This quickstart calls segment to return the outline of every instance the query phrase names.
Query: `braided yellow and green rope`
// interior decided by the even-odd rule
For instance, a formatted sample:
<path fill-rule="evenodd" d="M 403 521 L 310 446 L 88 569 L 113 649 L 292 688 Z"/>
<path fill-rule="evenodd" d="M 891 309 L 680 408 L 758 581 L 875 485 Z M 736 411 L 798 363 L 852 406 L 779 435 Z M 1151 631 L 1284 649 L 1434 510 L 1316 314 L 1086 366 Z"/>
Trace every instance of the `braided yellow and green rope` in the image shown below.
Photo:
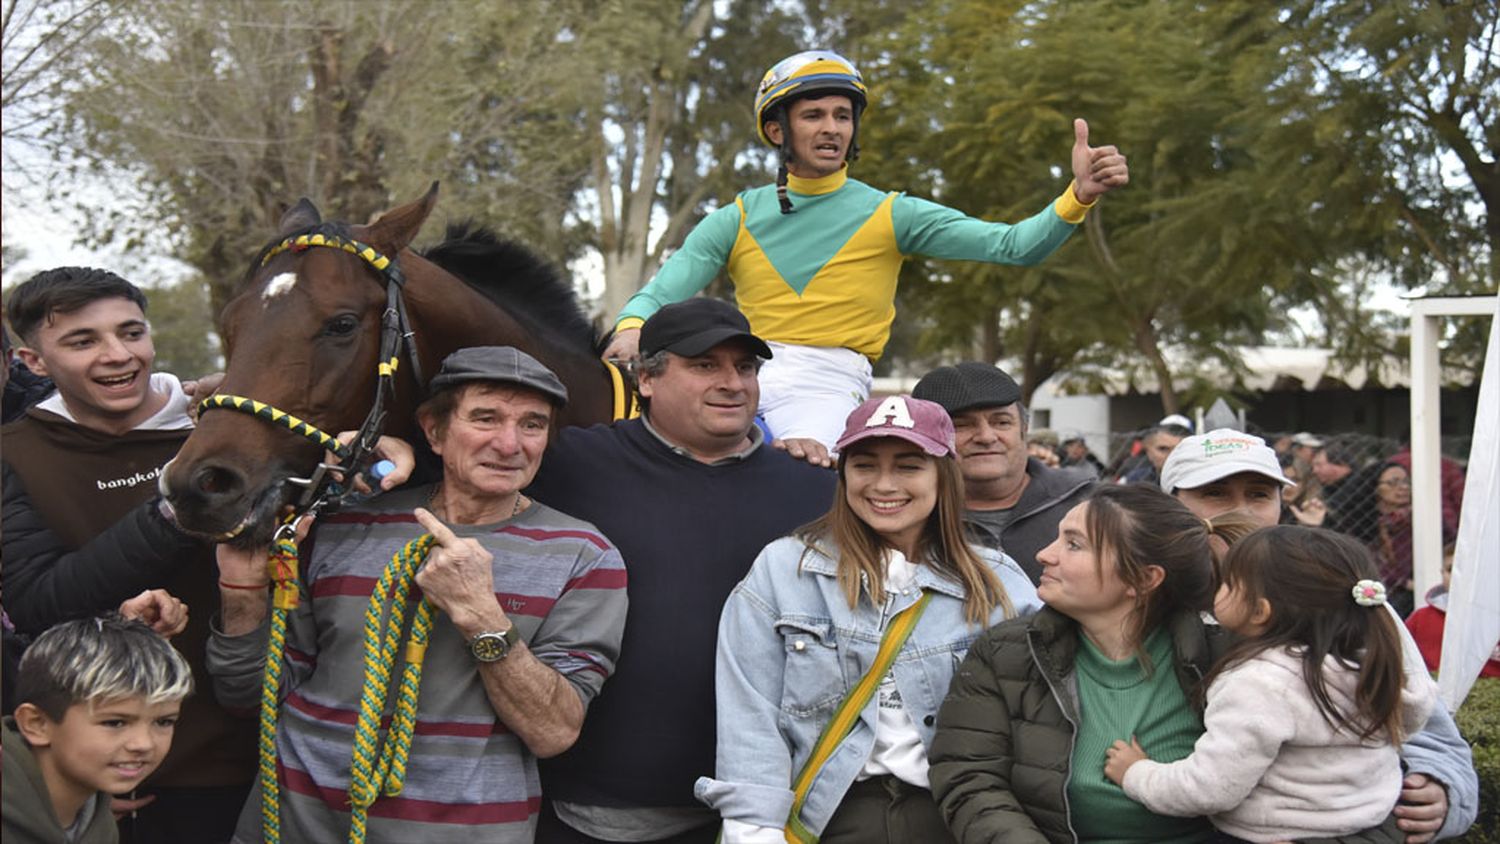
<path fill-rule="evenodd" d="M 263 840 L 268 844 L 277 844 L 280 840 L 280 796 L 276 768 L 276 746 L 277 716 L 285 650 L 288 612 L 296 607 L 299 601 L 298 568 L 298 551 L 291 531 L 278 531 L 268 561 L 268 568 L 275 587 L 272 602 L 267 658 L 263 678 L 259 724 L 259 776 L 262 794 Z"/>
<path fill-rule="evenodd" d="M 362 844 L 366 838 L 368 809 L 381 793 L 396 797 L 403 788 L 416 714 L 421 675 L 435 610 L 424 598 L 417 608 L 404 654 L 405 663 L 390 731 L 383 745 L 378 730 L 388 693 L 391 670 L 405 623 L 406 607 L 417 568 L 425 560 L 435 540 L 427 533 L 411 541 L 393 557 L 375 586 L 365 617 L 365 671 L 353 746 L 349 792 L 351 807 L 350 844 Z M 280 787 L 276 775 L 276 747 L 277 715 L 286 641 L 287 614 L 299 601 L 297 546 L 292 537 L 277 534 L 268 563 L 275 586 L 270 623 L 268 653 L 262 688 L 259 742 L 263 837 L 265 844 L 280 844 Z"/>
<path fill-rule="evenodd" d="M 392 669 L 405 625 L 407 603 L 417 568 L 424 561 L 434 541 L 431 535 L 425 534 L 410 542 L 392 558 L 377 583 L 364 616 L 364 673 L 352 751 L 349 793 L 351 809 L 350 844 L 361 844 L 366 839 L 368 810 L 381 793 L 394 797 L 402 791 L 415 718 L 422 667 L 433 614 L 432 607 L 424 598 L 417 608 L 405 657 L 406 662 L 391 727 L 383 744 L 379 733 L 381 719 L 388 699 Z"/>

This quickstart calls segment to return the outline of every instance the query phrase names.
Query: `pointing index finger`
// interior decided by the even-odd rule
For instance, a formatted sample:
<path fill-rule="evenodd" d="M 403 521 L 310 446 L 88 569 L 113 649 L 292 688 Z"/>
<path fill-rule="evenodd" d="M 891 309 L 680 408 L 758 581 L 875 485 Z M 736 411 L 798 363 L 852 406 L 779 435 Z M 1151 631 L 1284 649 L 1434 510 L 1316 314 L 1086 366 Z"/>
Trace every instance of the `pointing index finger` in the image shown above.
<path fill-rule="evenodd" d="M 458 541 L 458 537 L 433 514 L 426 509 L 418 506 L 414 511 L 414 515 L 420 524 L 431 534 L 438 545 L 445 546 L 450 546 Z"/>

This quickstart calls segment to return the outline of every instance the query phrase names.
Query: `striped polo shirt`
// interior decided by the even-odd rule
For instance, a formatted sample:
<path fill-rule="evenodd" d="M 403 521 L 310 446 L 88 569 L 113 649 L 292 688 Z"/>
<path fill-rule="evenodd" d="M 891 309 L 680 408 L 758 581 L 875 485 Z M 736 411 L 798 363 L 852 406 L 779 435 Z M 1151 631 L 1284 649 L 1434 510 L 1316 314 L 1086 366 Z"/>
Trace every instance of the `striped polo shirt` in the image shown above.
<path fill-rule="evenodd" d="M 379 497 L 362 508 L 319 518 L 310 564 L 305 568 L 305 599 L 290 621 L 286 655 L 287 677 L 277 741 L 284 841 L 342 841 L 347 837 L 351 748 L 363 670 L 363 616 L 381 571 L 404 544 L 423 532 L 411 511 L 426 502 L 430 486 Z M 532 842 L 541 795 L 535 758 L 496 716 L 462 636 L 443 614 L 437 613 L 427 652 L 405 786 L 399 797 L 380 797 L 369 810 L 368 842 Z M 619 553 L 593 526 L 535 502 L 514 518 L 485 525 L 448 525 L 457 535 L 477 539 L 492 554 L 496 597 L 534 655 L 569 680 L 586 706 L 616 666 L 626 609 L 626 572 Z M 258 793 L 241 816 L 237 841 L 259 841 L 261 821 Z M 391 676 L 399 677 L 402 664 L 399 657 Z"/>

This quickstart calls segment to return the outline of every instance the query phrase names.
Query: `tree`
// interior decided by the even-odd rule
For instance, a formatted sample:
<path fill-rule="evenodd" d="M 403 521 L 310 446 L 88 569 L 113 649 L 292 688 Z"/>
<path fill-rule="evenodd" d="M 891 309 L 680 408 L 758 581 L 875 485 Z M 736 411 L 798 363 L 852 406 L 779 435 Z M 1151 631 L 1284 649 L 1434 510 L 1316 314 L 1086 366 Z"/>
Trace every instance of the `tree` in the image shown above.
<path fill-rule="evenodd" d="M 1494 290 L 1500 278 L 1500 126 L 1500 5 L 1486 0 L 1446 0 L 1442 2 L 1343 0 L 1303 0 L 1286 6 L 1287 38 L 1305 59 L 1291 67 L 1301 83 L 1321 92 L 1325 106 L 1373 139 L 1370 164 L 1386 176 L 1368 200 L 1386 208 L 1392 234 L 1381 256 L 1403 283 L 1427 285 L 1457 293 Z M 1476 220 L 1467 206 L 1482 206 L 1483 216 Z M 1444 159 L 1458 164 L 1456 173 Z"/>
<path fill-rule="evenodd" d="M 10 142 L 34 139 L 39 128 L 44 126 L 52 104 L 69 90 L 71 73 L 80 63 L 82 45 L 90 39 L 105 21 L 106 0 L 6 0 L 0 18 L 0 106 L 6 118 L 0 125 L 0 136 Z M 7 169 L 15 169 L 17 163 L 7 156 Z"/>
<path fill-rule="evenodd" d="M 598 204 L 598 247 L 604 260 L 605 290 L 601 311 L 612 318 L 651 275 L 666 253 L 677 246 L 713 203 L 722 202 L 760 177 L 753 172 L 765 157 L 749 155 L 757 143 L 750 103 L 764 68 L 794 49 L 798 19 L 768 0 L 738 0 L 717 6 L 709 0 L 620 0 L 605 4 L 581 37 L 597 60 L 592 68 L 602 82 L 588 108 L 592 161 L 591 195 Z"/>
<path fill-rule="evenodd" d="M 223 370 L 223 361 L 219 351 L 219 340 L 212 330 L 214 321 L 208 296 L 208 286 L 193 279 L 147 289 L 148 313 L 156 355 L 155 368 L 160 371 L 171 372 L 185 379 Z"/>
<path fill-rule="evenodd" d="M 454 175 L 443 207 L 454 217 L 483 210 L 491 221 L 514 225 L 557 260 L 568 258 L 560 226 L 538 225 L 538 220 L 562 220 L 578 180 L 578 158 L 558 153 L 557 134 L 567 123 L 567 85 L 557 84 L 566 50 L 547 60 L 560 35 L 539 1 L 469 6 L 328 0 L 313 3 L 246 0 L 141 0 L 110 5 L 110 22 L 86 46 L 93 56 L 89 72 L 65 98 L 65 121 L 51 138 L 60 159 L 74 149 L 96 173 L 120 168 L 132 177 L 144 197 L 137 207 L 82 207 L 96 239 L 131 241 L 164 231 L 180 257 L 198 270 L 211 288 L 214 310 L 221 308 L 250 256 L 273 234 L 282 209 L 299 195 L 314 197 L 328 216 L 361 222 L 403 197 L 417 194 L 432 178 Z"/>

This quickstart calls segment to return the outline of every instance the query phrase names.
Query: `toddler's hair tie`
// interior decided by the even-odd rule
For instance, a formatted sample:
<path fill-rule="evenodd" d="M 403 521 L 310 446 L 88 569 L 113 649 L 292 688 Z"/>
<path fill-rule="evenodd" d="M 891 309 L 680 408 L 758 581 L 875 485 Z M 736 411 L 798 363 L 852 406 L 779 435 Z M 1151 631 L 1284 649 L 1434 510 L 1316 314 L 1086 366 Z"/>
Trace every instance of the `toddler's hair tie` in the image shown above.
<path fill-rule="evenodd" d="M 1387 598 L 1386 588 L 1382 582 L 1374 580 L 1362 579 L 1355 584 L 1351 591 L 1355 602 L 1361 606 L 1369 607 L 1380 606 L 1386 604 Z"/>

